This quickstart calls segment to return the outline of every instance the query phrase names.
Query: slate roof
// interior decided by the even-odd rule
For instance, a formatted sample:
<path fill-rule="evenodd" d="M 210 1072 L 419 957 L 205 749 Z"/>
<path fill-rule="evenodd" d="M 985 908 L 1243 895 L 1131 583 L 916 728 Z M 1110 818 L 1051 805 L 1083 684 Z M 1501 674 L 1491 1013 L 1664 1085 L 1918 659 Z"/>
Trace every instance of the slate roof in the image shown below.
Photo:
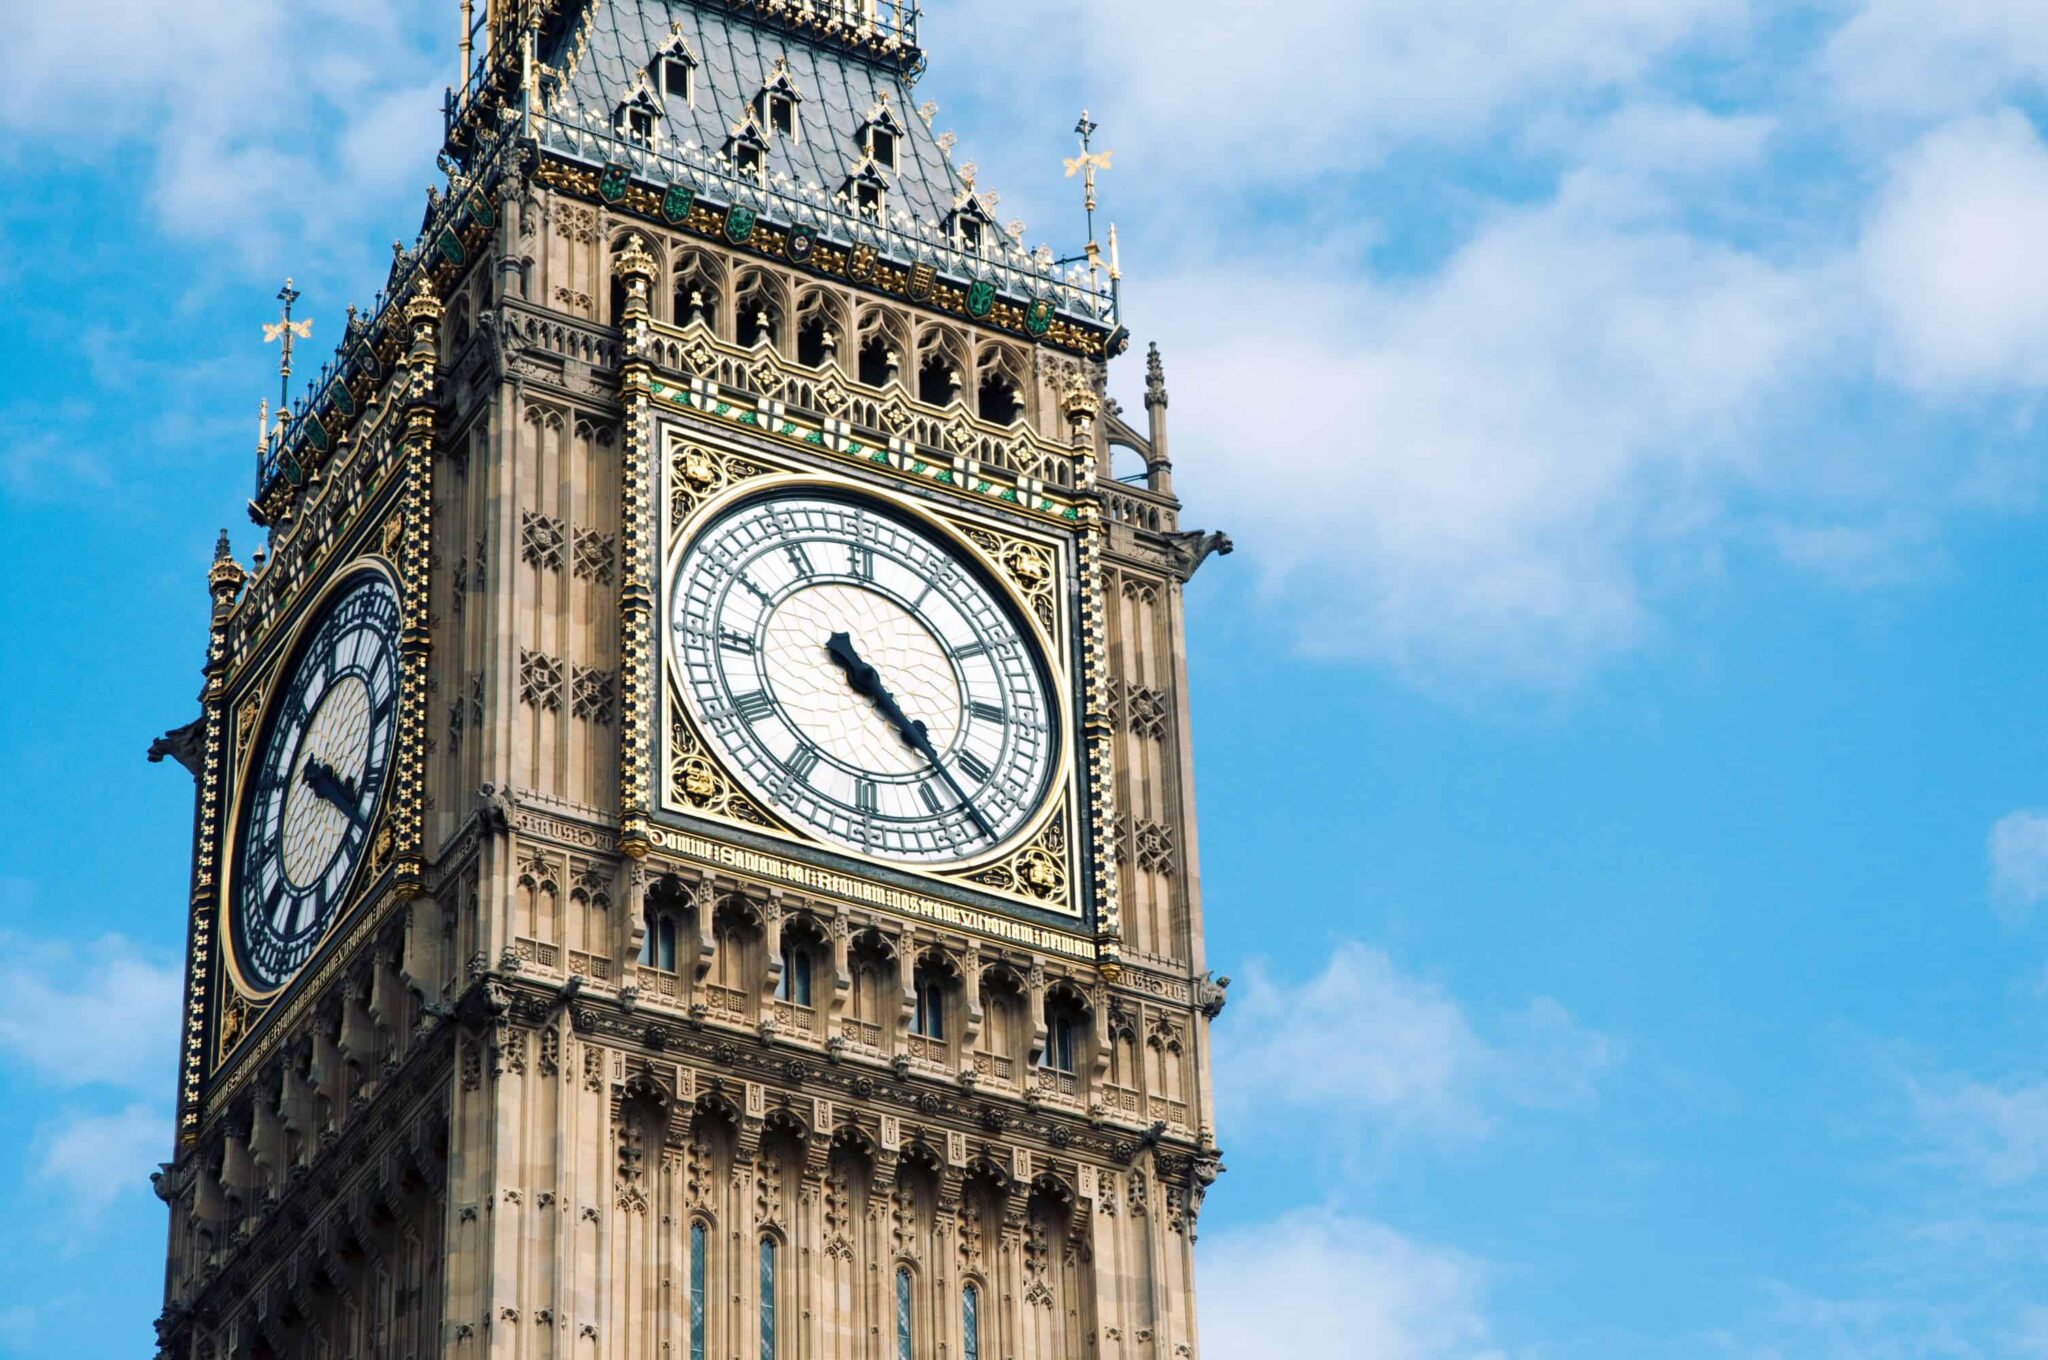
<path fill-rule="evenodd" d="M 555 77 L 544 81 L 533 133 L 547 150 L 594 164 L 616 161 L 657 182 L 672 178 L 696 184 L 712 199 L 747 202 L 769 220 L 810 224 L 833 239 L 875 245 L 888 256 L 931 263 L 948 276 L 991 279 L 1007 292 L 1024 295 L 1051 293 L 1061 310 L 1085 316 L 1105 316 L 1106 303 L 1091 296 L 1081 272 L 1055 266 L 1042 248 L 1035 256 L 994 225 L 985 231 L 980 253 L 961 252 L 946 221 L 970 196 L 959 169 L 917 108 L 908 74 L 897 65 L 813 34 L 779 31 L 710 0 L 606 0 L 590 4 L 539 56 Z M 722 150 L 777 70 L 780 57 L 797 92 L 798 136 L 769 136 L 762 176 L 736 172 Z M 839 193 L 866 157 L 860 130 L 885 97 L 900 132 L 896 170 L 882 169 L 889 188 L 882 220 L 863 215 Z M 614 112 L 643 88 L 643 79 L 663 106 L 652 146 L 642 146 L 615 130 Z M 679 36 L 696 59 L 693 99 L 663 99 L 654 60 Z M 994 219 L 984 189 L 975 201 Z"/>

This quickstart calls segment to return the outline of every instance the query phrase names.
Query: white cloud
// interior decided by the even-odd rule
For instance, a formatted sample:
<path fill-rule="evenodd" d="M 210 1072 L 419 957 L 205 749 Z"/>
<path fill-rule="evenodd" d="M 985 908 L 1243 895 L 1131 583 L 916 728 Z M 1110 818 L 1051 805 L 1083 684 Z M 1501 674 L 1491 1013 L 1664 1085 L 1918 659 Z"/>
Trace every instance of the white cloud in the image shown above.
<path fill-rule="evenodd" d="M 62 1191 L 67 1204 L 80 1216 L 89 1216 L 121 1195 L 148 1188 L 148 1173 L 171 1156 L 171 1123 L 167 1117 L 147 1105 L 136 1104 L 109 1115 L 71 1114 L 40 1132 L 36 1170 L 44 1189 Z"/>
<path fill-rule="evenodd" d="M 1992 385 L 2038 386 L 2048 379 L 2048 259 L 2039 246 L 2048 236 L 2048 149 L 2027 119 L 2013 110 L 1950 123 L 1930 133 L 1898 157 L 1863 238 L 1860 257 L 1871 293 L 1887 321 L 1893 362 L 1906 382 L 1936 393 Z"/>
<path fill-rule="evenodd" d="M 2048 898 L 2048 811 L 2019 810 L 2006 815 L 1994 824 L 1987 841 L 1993 901 L 2004 915 L 2013 920 Z"/>
<path fill-rule="evenodd" d="M 169 1091 L 174 1083 L 182 983 L 177 969 L 150 960 L 119 936 L 108 936 L 87 945 L 33 940 L 0 935 L 0 1053 L 30 1068 L 51 1084 L 70 1087 L 103 1085 L 154 1096 Z"/>
<path fill-rule="evenodd" d="M 1767 468 L 1753 437 L 1808 366 L 1832 326 L 1818 270 L 1791 267 L 1691 234 L 1670 222 L 1667 203 L 1624 178 L 1582 173 L 1545 204 L 1498 214 L 1434 274 L 1404 287 L 1373 283 L 1341 260 L 1251 258 L 1166 281 L 1145 317 L 1148 329 L 1180 340 L 1167 350 L 1183 479 L 1200 515 L 1216 505 L 1299 619 L 1302 641 L 1313 650 L 1385 660 L 1423 674 L 1476 664 L 1537 680 L 1568 676 L 1643 637 L 1647 597 L 1669 574 L 1713 555 L 1732 532 L 1728 500 Z M 1242 304 L 1228 329 L 1208 324 L 1223 298 Z"/>
<path fill-rule="evenodd" d="M 1860 117 L 1876 112 L 1931 118 L 1998 100 L 2017 87 L 2039 88 L 2048 74 L 2048 11 L 2032 0 L 1864 0 L 1831 37 L 1820 65 L 1833 90 Z"/>
<path fill-rule="evenodd" d="M 125 144 L 141 144 L 155 156 L 148 194 L 171 232 L 240 243 L 250 267 L 268 267 L 289 248 L 302 275 L 313 271 L 304 247 L 352 240 L 359 222 L 395 208 L 394 189 L 431 178 L 438 141 L 438 54 L 427 50 L 423 15 L 400 16 L 389 0 L 326 0 L 285 7 L 259 0 L 223 0 L 201 7 L 171 7 L 149 0 L 113 0 L 105 5 L 27 5 L 10 31 L 10 79 L 0 90 L 0 127 L 19 146 L 46 147 L 55 136 L 68 154 L 92 158 Z"/>
<path fill-rule="evenodd" d="M 1131 0 L 1109 5 L 1056 0 L 1035 5 L 963 4 L 950 14 L 928 6 L 928 38 L 940 52 L 980 50 L 1034 50 L 1053 31 L 1080 37 L 1082 68 L 1074 75 L 1116 145 L 1129 153 L 1125 172 L 1175 183 L 1221 180 L 1236 186 L 1339 173 L 1368 164 L 1408 139 L 1471 139 L 1529 104 L 1633 87 L 1676 50 L 1705 35 L 1742 27 L 1746 0 L 1570 0 L 1544 5 L 1443 4 L 1433 0 L 1302 0 L 1279 7 L 1214 0 Z M 1132 79 L 1133 54 L 1142 54 L 1142 74 Z"/>
<path fill-rule="evenodd" d="M 2048 1082 L 2025 1082 L 2003 1085 L 1974 1080 L 1943 1080 L 1914 1083 L 1910 1089 L 1916 1115 L 1939 1157 L 1976 1181 L 1989 1186 L 2008 1187 L 2040 1178 L 2048 1169 Z"/>
<path fill-rule="evenodd" d="M 1266 1224 L 1205 1234 L 1199 1252 L 1202 1353 L 1212 1360 L 1262 1360 L 1281 1353 L 1327 1360 L 1492 1360 L 1502 1354 L 1491 1344 L 1483 1305 L 1484 1269 L 1461 1254 L 1415 1242 L 1380 1224 L 1326 1213 L 1297 1213 Z"/>
<path fill-rule="evenodd" d="M 1307 1108 L 1386 1131 L 1419 1126 L 1435 1132 L 1480 1133 L 1504 1106 L 1538 1109 L 1593 1100 L 1598 1078 L 1618 1057 L 1614 1043 L 1582 1027 L 1548 997 L 1497 1023 L 1495 1037 L 1484 1037 L 1461 1005 L 1434 982 L 1405 974 L 1386 954 L 1352 941 L 1337 946 L 1320 974 L 1303 981 L 1277 979 L 1257 963 L 1237 983 L 1229 1016 L 1217 1033 L 1218 1084 L 1228 1121 L 1250 1124 Z"/>

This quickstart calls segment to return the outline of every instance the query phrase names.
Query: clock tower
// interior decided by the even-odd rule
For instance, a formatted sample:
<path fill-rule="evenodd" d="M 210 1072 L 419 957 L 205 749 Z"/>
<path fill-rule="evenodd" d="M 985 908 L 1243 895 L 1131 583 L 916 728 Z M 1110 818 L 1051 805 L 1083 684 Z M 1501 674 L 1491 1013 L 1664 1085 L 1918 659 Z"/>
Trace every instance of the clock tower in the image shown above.
<path fill-rule="evenodd" d="M 1216 1174 L 1207 1037 L 1224 995 L 1203 965 L 1182 621 L 1183 585 L 1227 539 L 1178 527 L 1159 354 L 1149 354 L 1141 423 L 1104 396 L 1107 364 L 1126 350 L 1113 253 L 1029 251 L 912 93 L 926 62 L 908 0 L 463 0 L 463 83 L 447 101 L 446 185 L 430 193 L 420 233 L 307 391 L 263 430 L 251 515 L 268 537 L 249 563 L 217 550 L 201 717 L 161 742 L 198 780 L 177 1146 L 156 1185 L 171 1214 L 160 1354 L 180 1360 L 377 1357 L 670 1360 L 1149 1360 L 1197 1356 L 1192 1246 L 1201 1199 Z"/>

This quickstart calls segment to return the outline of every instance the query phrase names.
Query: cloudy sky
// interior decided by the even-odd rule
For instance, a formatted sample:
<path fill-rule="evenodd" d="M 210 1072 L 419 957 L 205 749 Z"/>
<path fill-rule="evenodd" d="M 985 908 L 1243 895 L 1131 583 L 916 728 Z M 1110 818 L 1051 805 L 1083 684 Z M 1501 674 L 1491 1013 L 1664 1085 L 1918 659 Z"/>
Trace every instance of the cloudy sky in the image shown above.
<path fill-rule="evenodd" d="M 1030 0 L 929 0 L 927 96 L 1033 242 L 1079 243 L 1079 205 L 1058 164 L 1084 105 L 1116 158 L 1101 195 L 1121 229 L 1132 327 L 1164 348 L 1188 521 L 1230 531 L 1240 545 L 1189 592 L 1211 957 L 1236 983 L 1216 1036 L 1227 1173 L 1203 1218 L 1209 1360 L 1266 1357 L 1276 1335 L 1330 1360 L 2048 1357 L 2048 717 L 2048 542 L 2037 393 L 2048 380 L 2048 11 L 2023 0 L 1552 0 Z M 134 1356 L 157 1309 L 163 1217 L 145 1175 L 166 1152 L 190 781 L 140 754 L 195 707 L 210 541 L 250 492 L 255 402 L 274 390 L 258 329 L 290 272 L 324 354 L 348 303 L 368 300 L 431 175 L 454 3 L 111 0 L 16 7 L 0 127 L 0 527 L 6 586 L 0 957 L 0 1356 Z"/>

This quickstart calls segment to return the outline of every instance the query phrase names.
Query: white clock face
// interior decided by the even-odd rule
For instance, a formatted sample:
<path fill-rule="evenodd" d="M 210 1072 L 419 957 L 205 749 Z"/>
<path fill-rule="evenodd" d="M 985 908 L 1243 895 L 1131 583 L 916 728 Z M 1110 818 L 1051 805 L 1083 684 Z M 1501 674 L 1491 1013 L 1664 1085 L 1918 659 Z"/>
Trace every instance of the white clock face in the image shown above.
<path fill-rule="evenodd" d="M 945 864 L 978 857 L 1010 838 L 1043 805 L 1056 763 L 1058 729 L 1044 660 L 1037 647 L 977 569 L 931 533 L 863 501 L 807 491 L 756 498 L 726 512 L 696 537 L 677 566 L 670 595 L 672 648 L 686 704 L 701 729 L 748 790 L 787 819 L 843 847 L 902 861 Z"/>
<path fill-rule="evenodd" d="M 253 762 L 240 828 L 231 925 L 237 961 L 247 982 L 263 992 L 282 987 L 303 965 L 331 925 L 363 853 L 388 774 L 393 747 L 398 671 L 399 601 L 381 576 L 366 575 L 332 599 L 286 677 Z"/>

